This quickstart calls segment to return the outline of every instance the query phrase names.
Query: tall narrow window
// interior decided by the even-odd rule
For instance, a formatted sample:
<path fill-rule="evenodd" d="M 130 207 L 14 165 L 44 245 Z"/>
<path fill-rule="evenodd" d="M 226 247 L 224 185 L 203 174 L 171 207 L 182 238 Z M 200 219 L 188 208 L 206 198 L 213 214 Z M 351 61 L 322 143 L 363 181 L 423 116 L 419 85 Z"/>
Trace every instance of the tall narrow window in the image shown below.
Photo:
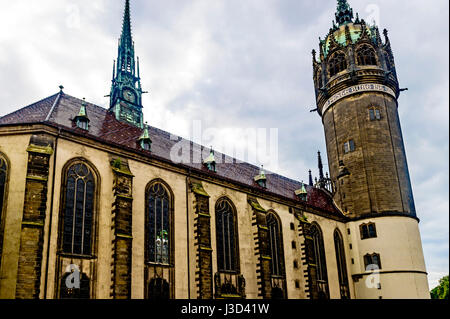
<path fill-rule="evenodd" d="M 314 255 L 314 259 L 316 267 L 316 277 L 318 293 L 320 299 L 328 299 L 329 297 L 328 282 L 326 261 L 323 238 L 321 230 L 317 224 L 313 224 L 311 227 L 311 236 L 313 240 Z"/>
<path fill-rule="evenodd" d="M 3 220 L 2 218 L 3 216 L 4 207 L 6 192 L 7 171 L 7 166 L 5 158 L 4 160 L 0 155 L 0 226 Z"/>
<path fill-rule="evenodd" d="M 88 256 L 92 255 L 93 234 L 95 181 L 93 172 L 88 166 L 83 163 L 77 163 L 68 168 L 66 176 L 65 195 L 63 210 L 62 241 L 62 252 L 67 254 L 84 256 Z"/>
<path fill-rule="evenodd" d="M 341 299 L 349 299 L 350 295 L 348 282 L 348 278 L 346 262 L 345 255 L 344 245 L 341 233 L 336 229 L 334 234 L 334 238 L 336 257 L 338 269 L 339 283 L 340 287 Z"/>
<path fill-rule="evenodd" d="M 172 221 L 170 211 L 172 211 L 170 194 L 167 188 L 162 183 L 154 183 L 148 188 L 147 199 L 147 261 L 153 263 L 165 265 L 171 265 L 171 235 L 172 237 L 171 229 Z"/>
<path fill-rule="evenodd" d="M 3 244 L 3 234 L 4 226 L 3 228 L 5 210 L 6 198 L 6 186 L 8 173 L 7 170 L 8 169 L 7 164 L 5 159 L 0 155 L 0 267 L 1 265 L 2 252 Z"/>
<path fill-rule="evenodd" d="M 330 58 L 328 68 L 330 77 L 332 77 L 342 71 L 346 70 L 347 68 L 347 63 L 346 59 L 345 54 L 341 52 L 337 52 Z"/>
<path fill-rule="evenodd" d="M 266 217 L 267 222 L 267 226 L 269 230 L 269 236 L 271 259 L 271 272 L 272 276 L 284 276 L 284 263 L 283 246 L 280 223 L 278 219 L 274 213 L 269 212 Z"/>
<path fill-rule="evenodd" d="M 360 47 L 357 51 L 357 59 L 358 65 L 364 66 L 367 65 L 377 65 L 377 62 L 375 50 L 370 46 L 366 44 Z"/>
<path fill-rule="evenodd" d="M 237 237 L 236 216 L 235 211 L 231 203 L 228 199 L 222 199 L 217 202 L 215 210 L 216 210 L 216 230 L 217 252 L 218 272 L 230 272 L 237 273 L 238 271 Z"/>

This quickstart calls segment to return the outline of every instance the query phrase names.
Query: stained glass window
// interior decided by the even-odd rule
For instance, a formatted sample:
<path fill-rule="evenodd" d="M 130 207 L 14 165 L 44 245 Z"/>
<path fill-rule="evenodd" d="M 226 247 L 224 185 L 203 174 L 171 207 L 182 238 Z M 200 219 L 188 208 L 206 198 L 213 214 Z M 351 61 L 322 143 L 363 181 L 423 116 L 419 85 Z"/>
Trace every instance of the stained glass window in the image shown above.
<path fill-rule="evenodd" d="M 350 297 L 349 293 L 348 278 L 346 262 L 345 255 L 344 245 L 342 237 L 339 231 L 337 229 L 334 234 L 335 249 L 338 268 L 338 272 L 340 288 L 341 296 L 342 299 L 349 299 Z"/>
<path fill-rule="evenodd" d="M 237 272 L 237 252 L 235 216 L 233 207 L 227 199 L 221 199 L 216 205 L 216 227 L 217 249 L 217 259 L 219 272 Z"/>
<path fill-rule="evenodd" d="M 73 165 L 68 169 L 66 177 L 66 190 L 64 207 L 63 212 L 63 222 L 62 249 L 64 253 L 88 256 L 92 254 L 94 202 L 95 186 L 94 176 L 91 170 L 83 163 L 78 163 Z"/>
<path fill-rule="evenodd" d="M 336 53 L 330 58 L 329 63 L 328 70 L 329 68 L 330 77 L 332 77 L 340 72 L 345 70 L 346 68 L 347 70 L 347 63 L 346 58 L 344 53 L 341 52 L 337 52 L 339 53 Z"/>
<path fill-rule="evenodd" d="M 273 276 L 284 276 L 284 261 L 282 239 L 281 234 L 281 230 L 279 222 L 276 216 L 272 213 L 268 213 L 266 218 L 267 222 L 267 226 L 269 230 L 269 237 L 271 257 L 271 271 Z"/>
<path fill-rule="evenodd" d="M 313 225 L 311 231 L 311 235 L 313 239 L 314 245 L 314 254 L 317 267 L 317 279 L 320 280 L 327 281 L 327 271 L 324 246 L 323 240 L 322 233 L 318 226 L 317 225 Z"/>
<path fill-rule="evenodd" d="M 6 181 L 7 175 L 7 167 L 6 162 L 1 156 L 0 159 L 0 224 L 1 226 L 3 209 L 5 198 Z"/>
<path fill-rule="evenodd" d="M 363 65 L 361 66 L 368 65 L 377 65 L 376 55 L 374 49 L 368 45 L 363 45 L 358 49 L 357 54 L 357 59 L 358 65 Z"/>
<path fill-rule="evenodd" d="M 147 216 L 147 237 L 148 243 L 147 258 L 149 262 L 168 265 L 170 262 L 170 217 L 169 212 L 171 203 L 170 202 L 170 198 L 168 190 L 161 183 L 155 183 L 148 189 Z"/>

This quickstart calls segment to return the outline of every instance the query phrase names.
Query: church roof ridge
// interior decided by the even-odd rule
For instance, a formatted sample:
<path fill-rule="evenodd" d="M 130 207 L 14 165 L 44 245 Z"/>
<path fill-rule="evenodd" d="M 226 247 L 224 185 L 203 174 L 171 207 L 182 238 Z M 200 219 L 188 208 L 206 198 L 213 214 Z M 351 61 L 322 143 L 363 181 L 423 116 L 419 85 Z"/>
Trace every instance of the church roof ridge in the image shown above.
<path fill-rule="evenodd" d="M 106 108 L 86 101 L 86 106 L 90 121 L 90 131 L 81 132 L 72 126 L 72 119 L 78 114 L 83 100 L 66 93 L 58 93 L 28 106 L 34 106 L 33 112 L 29 112 L 27 107 L 12 113 L 14 116 L 6 115 L 0 119 L 0 127 L 5 125 L 20 124 L 41 123 L 62 128 L 71 132 L 106 143 L 135 152 L 142 153 L 141 149 L 136 142 L 142 134 L 142 130 L 131 124 L 119 121 Z M 210 173 L 220 179 L 224 179 L 256 189 L 253 178 L 260 170 L 260 166 L 245 162 L 216 151 L 216 158 L 228 159 L 223 163 L 217 162 L 217 173 Z M 183 140 L 193 146 L 190 150 L 191 159 L 198 155 L 201 160 L 201 153 L 209 148 L 182 137 L 175 140 L 171 137 L 178 136 L 156 127 L 148 125 L 149 133 L 152 140 L 152 155 L 165 161 L 170 161 L 177 165 L 170 157 L 170 149 L 178 142 Z M 296 201 L 295 191 L 301 186 L 301 182 L 272 172 L 267 171 L 267 191 L 272 194 Z M 325 211 L 341 218 L 345 217 L 335 206 L 331 198 L 319 189 L 312 187 L 307 187 L 309 195 L 308 205 Z M 200 163 L 181 163 L 182 166 L 206 173 L 200 159 Z M 47 122 L 44 118 L 48 113 L 58 96 L 61 96 Z M 38 118 L 31 114 L 42 111 L 44 115 Z"/>

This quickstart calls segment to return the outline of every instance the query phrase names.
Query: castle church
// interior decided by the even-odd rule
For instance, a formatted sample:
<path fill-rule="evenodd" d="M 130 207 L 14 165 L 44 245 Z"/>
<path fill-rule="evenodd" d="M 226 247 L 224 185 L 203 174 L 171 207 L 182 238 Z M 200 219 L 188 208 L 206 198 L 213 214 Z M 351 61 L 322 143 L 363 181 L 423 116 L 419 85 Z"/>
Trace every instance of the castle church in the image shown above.
<path fill-rule="evenodd" d="M 429 299 L 427 276 L 398 111 L 400 90 L 391 44 L 386 29 L 381 33 L 376 25 L 369 25 L 355 13 L 346 0 L 338 0 L 336 16 L 329 31 L 319 44 L 319 52 L 313 51 L 313 77 L 317 107 L 325 132 L 329 172 L 324 174 L 322 160 L 319 153 L 319 178 L 306 184 L 264 170 L 184 139 L 173 140 L 169 133 L 145 124 L 143 114 L 141 78 L 131 30 L 130 3 L 126 0 L 117 60 L 114 65 L 109 110 L 60 91 L 53 95 L 0 118 L 0 299 L 245 299 Z M 171 150 L 181 144 L 188 146 L 187 162 L 172 161 Z"/>

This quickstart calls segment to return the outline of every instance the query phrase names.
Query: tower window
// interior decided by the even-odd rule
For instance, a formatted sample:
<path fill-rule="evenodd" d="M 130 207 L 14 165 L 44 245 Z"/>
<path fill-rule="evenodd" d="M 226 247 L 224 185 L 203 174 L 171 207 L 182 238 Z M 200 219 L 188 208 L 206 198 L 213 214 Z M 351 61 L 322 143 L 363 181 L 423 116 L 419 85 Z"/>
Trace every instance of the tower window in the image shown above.
<path fill-rule="evenodd" d="M 377 65 L 377 61 L 375 51 L 373 48 L 366 44 L 362 46 L 357 50 L 357 59 L 358 65 L 364 66 L 367 65 Z"/>
<path fill-rule="evenodd" d="M 368 224 L 363 224 L 360 226 L 361 238 L 362 239 L 376 238 L 377 236 L 376 227 L 374 223 L 370 223 Z"/>
<path fill-rule="evenodd" d="M 369 110 L 369 117 L 371 121 L 380 120 L 381 120 L 381 110 L 376 107 L 370 107 Z"/>
<path fill-rule="evenodd" d="M 340 72 L 345 70 L 346 68 L 347 70 L 347 63 L 346 58 L 344 53 L 340 52 L 336 53 L 330 58 L 328 68 L 330 77 L 332 77 Z"/>
<path fill-rule="evenodd" d="M 375 270 L 381 269 L 381 266 L 380 255 L 376 253 L 372 254 L 368 254 L 364 256 L 364 262 L 366 271 Z"/>
<path fill-rule="evenodd" d="M 353 140 L 350 140 L 344 144 L 344 153 L 347 154 L 351 152 L 355 151 L 355 144 Z"/>

